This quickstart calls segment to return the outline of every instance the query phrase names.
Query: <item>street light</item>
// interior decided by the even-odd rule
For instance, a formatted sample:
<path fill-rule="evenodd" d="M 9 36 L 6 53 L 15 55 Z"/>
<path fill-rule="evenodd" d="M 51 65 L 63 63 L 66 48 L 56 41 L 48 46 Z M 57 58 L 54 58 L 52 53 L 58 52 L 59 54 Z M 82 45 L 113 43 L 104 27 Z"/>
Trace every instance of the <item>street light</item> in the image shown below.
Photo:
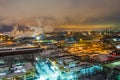
<path fill-rule="evenodd" d="M 35 38 L 38 40 L 40 40 L 40 37 L 38 36 Z"/>

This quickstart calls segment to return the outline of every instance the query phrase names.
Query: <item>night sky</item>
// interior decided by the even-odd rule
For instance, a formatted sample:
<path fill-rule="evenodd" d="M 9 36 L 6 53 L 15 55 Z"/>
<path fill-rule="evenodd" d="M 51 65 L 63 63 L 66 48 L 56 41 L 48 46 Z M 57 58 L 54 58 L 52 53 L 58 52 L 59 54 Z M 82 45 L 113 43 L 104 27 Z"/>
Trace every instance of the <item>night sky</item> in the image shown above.
<path fill-rule="evenodd" d="M 55 28 L 70 28 L 89 29 L 106 29 L 110 27 L 110 26 L 116 29 L 118 29 L 120 26 L 120 0 L 0 0 L 0 24 L 12 24 L 31 25 L 35 25 L 37 24 L 36 19 L 39 19 L 41 23 L 41 25 L 45 25 Z"/>

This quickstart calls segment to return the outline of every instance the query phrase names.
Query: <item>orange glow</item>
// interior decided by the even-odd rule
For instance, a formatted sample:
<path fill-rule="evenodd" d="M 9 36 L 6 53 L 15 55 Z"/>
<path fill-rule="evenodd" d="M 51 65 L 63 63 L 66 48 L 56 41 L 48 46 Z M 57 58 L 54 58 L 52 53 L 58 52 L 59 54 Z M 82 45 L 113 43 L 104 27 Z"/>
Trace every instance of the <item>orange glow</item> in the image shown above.
<path fill-rule="evenodd" d="M 10 41 L 8 42 L 6 43 L 8 44 L 12 44 L 12 42 Z"/>
<path fill-rule="evenodd" d="M 66 29 L 70 29 L 73 30 L 71 29 L 82 30 L 86 30 L 99 29 L 107 29 L 111 26 L 113 25 L 111 24 L 107 25 L 63 25 L 59 27 L 61 28 Z"/>

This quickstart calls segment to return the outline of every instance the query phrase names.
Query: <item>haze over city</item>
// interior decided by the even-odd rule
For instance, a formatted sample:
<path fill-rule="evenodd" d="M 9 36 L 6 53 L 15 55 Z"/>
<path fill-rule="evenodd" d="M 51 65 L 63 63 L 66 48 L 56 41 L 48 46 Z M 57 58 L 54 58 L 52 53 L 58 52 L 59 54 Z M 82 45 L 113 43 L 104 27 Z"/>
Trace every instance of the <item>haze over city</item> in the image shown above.
<path fill-rule="evenodd" d="M 120 80 L 120 8 L 120 0 L 0 0 L 0 80 Z"/>
<path fill-rule="evenodd" d="M 120 1 L 118 0 L 0 0 L 0 24 L 6 24 L 11 25 L 11 24 L 30 25 L 36 25 L 36 18 L 39 18 L 41 21 L 42 25 L 46 25 L 51 27 L 49 28 L 59 28 L 66 29 L 64 28 L 77 29 L 106 29 L 110 27 L 112 27 L 116 29 L 118 29 L 120 25 L 120 9 L 119 11 L 120 4 L 119 6 Z"/>

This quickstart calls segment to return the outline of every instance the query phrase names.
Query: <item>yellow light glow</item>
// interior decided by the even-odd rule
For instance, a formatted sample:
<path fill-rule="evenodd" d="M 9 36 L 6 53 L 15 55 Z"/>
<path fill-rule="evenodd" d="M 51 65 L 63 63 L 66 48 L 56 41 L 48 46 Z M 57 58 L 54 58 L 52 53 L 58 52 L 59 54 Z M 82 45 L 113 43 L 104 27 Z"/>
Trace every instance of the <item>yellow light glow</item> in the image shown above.
<path fill-rule="evenodd" d="M 8 44 L 12 44 L 12 42 L 10 41 L 8 42 L 6 43 Z"/>

